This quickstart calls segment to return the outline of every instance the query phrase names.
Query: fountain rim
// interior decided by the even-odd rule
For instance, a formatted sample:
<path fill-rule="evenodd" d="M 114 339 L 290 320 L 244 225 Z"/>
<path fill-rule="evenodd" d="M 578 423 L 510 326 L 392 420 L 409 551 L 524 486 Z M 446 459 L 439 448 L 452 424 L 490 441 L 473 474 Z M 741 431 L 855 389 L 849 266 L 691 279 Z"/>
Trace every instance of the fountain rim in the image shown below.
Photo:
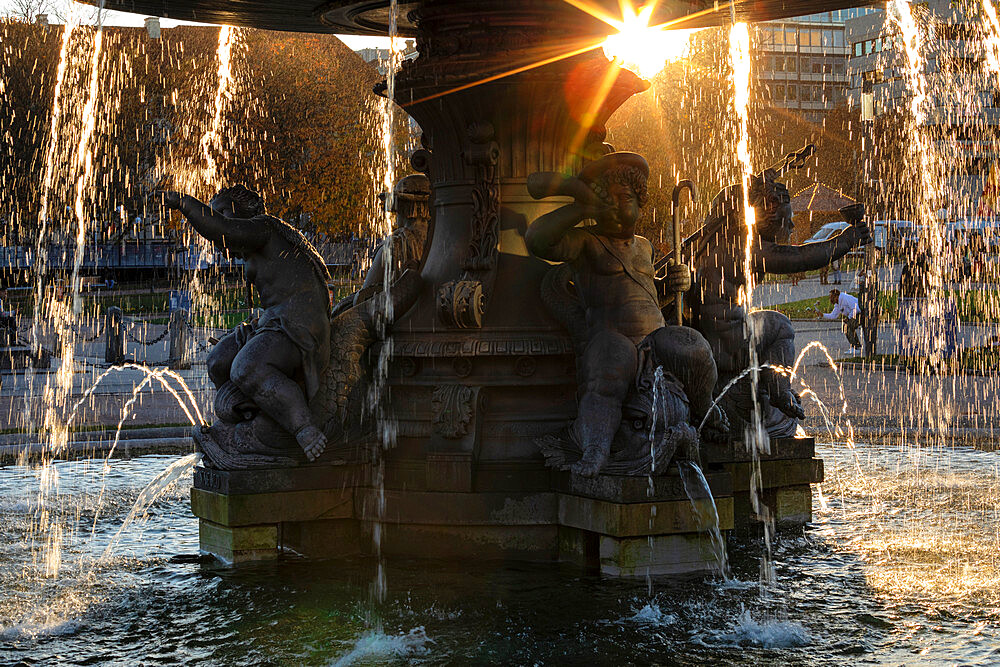
<path fill-rule="evenodd" d="M 222 0 L 106 0 L 102 5 L 108 9 L 178 20 L 282 31 L 382 36 L 389 35 L 388 14 L 391 0 L 328 0 L 318 5 L 312 0 L 286 0 L 280 4 L 265 0 L 241 1 L 239 10 L 233 10 L 232 3 Z M 750 22 L 786 19 L 807 14 L 868 5 L 858 0 L 734 0 L 736 20 Z M 726 25 L 731 21 L 730 3 L 707 0 L 669 0 L 658 4 L 651 21 L 654 26 L 688 16 L 692 17 L 675 27 L 698 28 Z M 408 38 L 417 36 L 417 27 L 408 17 L 409 13 L 427 0 L 398 0 L 397 36 Z M 592 0 L 592 4 L 616 16 L 619 11 L 618 0 Z M 563 0 L 549 0 L 554 7 L 564 6 L 567 11 L 586 13 Z M 483 0 L 467 0 L 470 6 L 484 6 Z M 81 0 L 87 4 L 97 5 L 101 0 Z M 635 5 L 643 5 L 645 0 L 635 0 Z M 496 6 L 501 9 L 506 3 L 500 2 Z"/>

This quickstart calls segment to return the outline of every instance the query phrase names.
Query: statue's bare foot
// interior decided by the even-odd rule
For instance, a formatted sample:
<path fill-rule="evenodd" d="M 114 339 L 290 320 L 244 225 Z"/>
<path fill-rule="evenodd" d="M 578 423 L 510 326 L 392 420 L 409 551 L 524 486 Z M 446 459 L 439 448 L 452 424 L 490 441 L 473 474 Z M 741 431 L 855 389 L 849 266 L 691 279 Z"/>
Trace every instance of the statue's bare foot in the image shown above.
<path fill-rule="evenodd" d="M 730 434 L 730 425 L 726 414 L 718 404 L 711 407 L 707 417 L 702 432 L 704 439 L 711 442 L 723 442 L 727 440 Z"/>
<path fill-rule="evenodd" d="M 798 395 L 790 389 L 788 389 L 775 398 L 770 401 L 771 405 L 773 406 L 789 417 L 801 419 L 805 419 L 805 413 Z"/>
<path fill-rule="evenodd" d="M 570 466 L 569 469 L 572 473 L 587 477 L 595 477 L 603 467 L 607 460 L 607 452 L 603 452 L 597 447 L 591 447 L 586 450 L 581 460 Z"/>
<path fill-rule="evenodd" d="M 327 445 L 327 440 L 323 433 L 316 427 L 312 425 L 308 425 L 297 432 L 295 437 L 298 443 L 302 448 L 307 458 L 310 462 L 315 461 L 324 451 Z"/>

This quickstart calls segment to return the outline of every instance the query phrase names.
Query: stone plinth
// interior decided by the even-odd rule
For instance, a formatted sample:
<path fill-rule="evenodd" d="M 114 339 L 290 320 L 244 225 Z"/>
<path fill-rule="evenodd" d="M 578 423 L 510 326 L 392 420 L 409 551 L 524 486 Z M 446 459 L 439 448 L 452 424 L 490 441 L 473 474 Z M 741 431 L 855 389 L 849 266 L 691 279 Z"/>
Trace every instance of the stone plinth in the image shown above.
<path fill-rule="evenodd" d="M 811 521 L 812 513 L 811 484 L 823 482 L 824 476 L 823 460 L 815 457 L 815 441 L 811 438 L 789 438 L 772 440 L 770 450 L 755 457 L 741 442 L 734 442 L 726 452 L 712 451 L 712 464 L 706 463 L 710 469 L 720 466 L 730 474 L 732 481 L 732 490 L 735 503 L 734 529 L 741 532 L 750 529 L 759 522 L 752 508 L 750 497 L 751 481 L 755 467 L 759 468 L 761 496 L 778 525 L 784 527 L 801 526 Z"/>
<path fill-rule="evenodd" d="M 610 576 L 687 575 L 715 571 L 719 567 L 703 522 L 686 495 L 676 468 L 654 479 L 602 475 L 594 479 L 546 470 L 539 461 L 477 462 L 466 452 L 428 452 L 424 459 L 389 459 L 381 492 L 371 486 L 372 471 L 364 464 L 232 472 L 197 469 L 191 507 L 200 519 L 200 548 L 230 563 L 279 557 L 285 551 L 316 558 L 345 557 L 371 551 L 371 527 L 376 520 L 382 523 L 382 553 L 388 557 L 471 558 L 571 562 Z M 811 520 L 811 484 L 822 480 L 822 461 L 815 458 L 812 438 L 776 441 L 759 462 L 764 499 L 779 523 L 801 525 Z M 749 498 L 753 458 L 737 443 L 705 451 L 705 474 L 716 504 L 722 534 L 749 527 L 755 519 Z"/>

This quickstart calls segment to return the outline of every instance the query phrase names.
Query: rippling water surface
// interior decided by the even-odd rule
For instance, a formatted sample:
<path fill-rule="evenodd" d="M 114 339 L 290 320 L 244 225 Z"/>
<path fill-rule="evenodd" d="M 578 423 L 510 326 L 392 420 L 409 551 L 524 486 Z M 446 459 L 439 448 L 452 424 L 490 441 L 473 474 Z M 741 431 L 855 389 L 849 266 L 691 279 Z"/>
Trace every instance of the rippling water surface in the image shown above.
<path fill-rule="evenodd" d="M 366 562 L 283 562 L 227 568 L 197 555 L 197 523 L 188 510 L 188 483 L 179 484 L 153 505 L 146 520 L 129 525 L 110 560 L 98 561 L 143 487 L 175 459 L 155 456 L 111 463 L 98 521 L 94 513 L 103 475 L 100 462 L 61 462 L 58 502 L 67 521 L 62 574 L 46 580 L 26 541 L 38 482 L 29 468 L 0 468 L 0 663 L 97 664 L 108 661 L 154 665 L 201 661 L 219 665 L 466 663 L 704 664 L 709 663 L 826 664 L 938 662 L 972 664 L 1000 664 L 1000 584 L 998 580 L 1000 489 L 997 455 L 964 449 L 941 451 L 859 447 L 857 455 L 840 445 L 819 447 L 827 465 L 827 481 L 815 498 L 815 522 L 804 531 L 783 535 L 775 550 L 778 584 L 763 595 L 755 584 L 759 544 L 731 545 L 737 583 L 656 581 L 650 597 L 644 581 L 603 580 L 562 566 L 389 561 L 389 596 L 379 611 L 383 630 L 374 633 L 366 624 L 372 567 Z"/>

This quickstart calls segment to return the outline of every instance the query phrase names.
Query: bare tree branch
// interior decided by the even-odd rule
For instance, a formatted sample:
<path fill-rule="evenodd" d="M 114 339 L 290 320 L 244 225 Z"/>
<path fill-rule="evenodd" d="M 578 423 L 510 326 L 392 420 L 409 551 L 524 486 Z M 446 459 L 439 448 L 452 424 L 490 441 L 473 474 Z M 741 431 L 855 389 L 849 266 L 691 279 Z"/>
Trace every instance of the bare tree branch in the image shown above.
<path fill-rule="evenodd" d="M 34 23 L 39 14 L 48 14 L 51 20 L 64 21 L 67 15 L 66 4 L 63 0 L 7 0 L 5 13 L 7 17 L 29 23 Z"/>

